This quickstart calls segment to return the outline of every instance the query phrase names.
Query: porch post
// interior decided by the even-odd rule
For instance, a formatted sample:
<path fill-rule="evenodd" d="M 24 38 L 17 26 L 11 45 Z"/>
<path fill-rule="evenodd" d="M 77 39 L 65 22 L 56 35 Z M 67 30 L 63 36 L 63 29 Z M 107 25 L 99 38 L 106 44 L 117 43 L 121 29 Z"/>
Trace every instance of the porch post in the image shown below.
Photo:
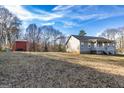
<path fill-rule="evenodd" d="M 95 46 L 96 48 L 97 46 L 97 41 L 96 39 Z"/>
<path fill-rule="evenodd" d="M 104 41 L 102 44 L 103 48 L 105 45 Z"/>
<path fill-rule="evenodd" d="M 97 50 L 98 44 L 97 46 L 98 43 L 96 39 L 95 46 L 96 54 L 98 54 L 98 48 Z"/>

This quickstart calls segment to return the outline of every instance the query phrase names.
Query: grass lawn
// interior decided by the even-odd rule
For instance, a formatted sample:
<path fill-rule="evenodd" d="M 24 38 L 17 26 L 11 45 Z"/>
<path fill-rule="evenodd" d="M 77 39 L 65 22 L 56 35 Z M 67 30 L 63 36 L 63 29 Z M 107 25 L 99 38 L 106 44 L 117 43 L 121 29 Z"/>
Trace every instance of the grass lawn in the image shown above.
<path fill-rule="evenodd" d="M 99 55 L 83 54 L 79 55 L 67 53 L 47 52 L 20 52 L 7 52 L 9 53 L 2 52 L 4 53 L 0 53 L 0 87 L 33 87 L 31 88 L 40 87 L 38 88 L 45 87 L 64 87 L 62 88 L 69 87 L 82 87 L 80 88 L 87 87 L 124 87 L 124 57 L 122 56 L 115 56 Z"/>

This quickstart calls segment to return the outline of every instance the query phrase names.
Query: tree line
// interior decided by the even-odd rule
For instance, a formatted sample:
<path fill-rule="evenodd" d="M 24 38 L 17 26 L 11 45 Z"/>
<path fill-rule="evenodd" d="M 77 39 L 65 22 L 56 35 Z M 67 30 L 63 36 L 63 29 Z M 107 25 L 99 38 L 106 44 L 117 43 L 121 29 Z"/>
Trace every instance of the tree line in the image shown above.
<path fill-rule="evenodd" d="M 20 19 L 16 16 L 10 12 L 10 11 L 5 8 L 1 6 L 0 7 L 0 50 L 1 48 L 7 46 L 5 47 L 10 47 L 11 48 L 14 41 L 14 40 L 19 38 L 20 37 L 21 23 L 22 23 Z"/>
<path fill-rule="evenodd" d="M 65 43 L 66 38 L 64 34 L 58 30 L 51 26 L 41 26 L 39 27 L 35 24 L 29 24 L 29 25 L 26 29 L 26 31 L 23 37 L 23 39 L 29 40 L 30 44 L 29 50 L 32 51 L 65 51 L 64 43 Z M 16 15 L 12 14 L 9 10 L 2 6 L 0 6 L 0 50 L 5 49 L 3 48 L 8 48 L 12 49 L 13 43 L 14 45 L 15 40 L 20 39 L 20 36 L 22 36 L 22 22 Z"/>
<path fill-rule="evenodd" d="M 65 46 L 64 48 L 65 44 L 64 46 L 66 39 L 66 38 L 64 34 L 58 30 L 57 31 L 54 27 L 53 29 L 53 26 L 41 26 L 39 27 L 35 24 L 30 24 L 26 29 L 25 37 L 24 38 L 30 42 L 30 49 L 28 50 L 33 51 L 65 51 Z"/>

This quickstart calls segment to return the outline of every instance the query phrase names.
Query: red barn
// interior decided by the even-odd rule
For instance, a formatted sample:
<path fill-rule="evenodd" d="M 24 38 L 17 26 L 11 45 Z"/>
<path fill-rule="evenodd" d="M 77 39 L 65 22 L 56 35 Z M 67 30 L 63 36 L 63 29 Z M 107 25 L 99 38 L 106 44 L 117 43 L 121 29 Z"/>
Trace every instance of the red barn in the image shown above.
<path fill-rule="evenodd" d="M 13 46 L 13 51 L 28 51 L 29 45 L 28 41 L 26 40 L 16 40 Z"/>

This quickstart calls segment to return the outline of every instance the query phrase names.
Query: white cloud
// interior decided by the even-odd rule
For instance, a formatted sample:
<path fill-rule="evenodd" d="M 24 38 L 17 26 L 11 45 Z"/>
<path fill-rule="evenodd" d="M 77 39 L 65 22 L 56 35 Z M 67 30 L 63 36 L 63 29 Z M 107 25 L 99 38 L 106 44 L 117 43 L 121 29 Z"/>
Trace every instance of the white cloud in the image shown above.
<path fill-rule="evenodd" d="M 74 22 L 64 21 L 61 22 L 63 23 L 65 28 L 67 28 L 70 27 L 68 28 L 78 26 L 78 24 Z"/>
<path fill-rule="evenodd" d="M 104 10 L 102 6 L 87 6 L 83 7 L 81 6 L 77 6 L 71 5 L 73 6 L 69 6 L 59 5 L 61 6 L 57 6 L 52 10 L 60 13 L 62 13 L 66 16 L 65 17 L 73 19 L 81 20 L 84 21 L 92 19 L 101 20 L 113 17 L 124 15 L 124 8 L 121 8 L 116 6 L 112 6 L 110 7 L 112 11 L 111 12 L 108 8 L 108 10 Z M 109 9 L 109 6 L 108 7 Z"/>
<path fill-rule="evenodd" d="M 60 6 L 57 6 L 51 10 L 55 11 L 64 11 L 73 7 L 75 6 L 73 5 L 58 5 Z"/>
<path fill-rule="evenodd" d="M 98 14 L 100 13 L 96 14 L 86 14 L 88 15 L 84 14 L 85 15 L 82 14 L 78 15 L 70 16 L 70 18 L 75 19 L 79 19 L 83 21 L 94 19 L 98 20 L 102 20 L 105 19 L 119 16 L 123 16 L 124 14 L 124 13 L 120 12 L 116 13 L 104 13 Z"/>
<path fill-rule="evenodd" d="M 62 17 L 64 15 L 60 14 L 54 14 L 46 12 L 41 10 L 39 10 L 41 11 L 37 10 L 34 11 L 39 11 L 39 12 L 39 14 L 34 13 L 29 11 L 25 9 L 21 6 L 3 6 L 6 8 L 10 11 L 16 15 L 21 19 L 26 21 L 27 20 L 31 20 L 36 19 L 44 21 L 54 20 L 53 19 Z"/>
<path fill-rule="evenodd" d="M 51 13 L 41 10 L 37 9 L 33 10 L 38 13 L 34 13 L 29 11 L 24 8 L 22 7 L 24 6 L 20 6 L 16 5 L 18 6 L 14 5 L 10 5 L 12 6 L 3 6 L 6 8 L 11 12 L 14 14 L 23 21 L 22 27 L 23 25 L 23 28 L 24 32 L 25 30 L 30 23 L 34 23 L 33 20 L 36 20 L 34 19 L 41 21 L 42 25 L 52 25 L 56 24 L 54 22 L 50 22 L 48 21 L 58 18 L 60 18 L 64 15 L 62 14 Z"/>
<path fill-rule="evenodd" d="M 100 14 L 97 19 L 100 20 L 109 18 L 119 16 L 123 16 L 124 14 L 123 12 L 118 12 L 114 13 L 110 13 Z"/>
<path fill-rule="evenodd" d="M 46 23 L 42 23 L 42 25 L 54 25 L 56 23 L 54 22 L 48 22 Z"/>
<path fill-rule="evenodd" d="M 103 30 L 97 33 L 96 32 L 96 36 L 100 36 L 103 32 L 105 30 Z"/>
<path fill-rule="evenodd" d="M 62 6 L 57 6 L 51 10 L 53 11 L 51 12 L 44 11 L 41 9 L 34 9 L 35 12 L 32 12 L 27 10 L 22 6 L 14 5 L 16 6 L 12 5 L 14 6 L 10 5 L 12 6 L 5 6 L 7 9 L 16 15 L 22 20 L 23 20 L 23 24 L 25 29 L 31 22 L 33 22 L 34 19 L 40 20 L 42 25 L 55 25 L 55 21 L 57 21 L 59 23 L 63 23 L 63 25 L 62 26 L 66 28 L 70 28 L 79 26 L 83 25 L 84 26 L 88 24 L 96 21 L 97 20 L 101 20 L 113 17 L 124 15 L 124 7 L 123 9 L 116 7 L 112 9 L 114 10 L 111 10 L 115 12 L 105 12 L 108 10 L 104 11 L 106 10 L 102 11 L 104 12 L 100 11 L 100 8 L 102 7 L 92 6 L 85 6 L 87 7 L 77 6 L 72 5 L 70 6 L 66 6 L 60 5 Z M 103 32 L 99 32 L 98 31 L 97 36 L 101 34 Z M 75 21 L 75 19 L 79 22 L 73 21 L 73 18 Z M 84 25 L 83 21 L 87 21 Z M 93 20 L 91 19 L 95 19 L 95 21 Z M 91 20 L 89 21 L 86 20 Z M 58 19 L 60 20 L 57 20 Z"/>
<path fill-rule="evenodd" d="M 11 12 L 16 15 L 21 19 L 23 20 L 27 20 L 31 18 L 32 18 L 32 14 L 26 10 L 21 7 L 22 6 L 18 6 L 12 5 L 14 6 L 3 6 L 6 8 Z"/>
<path fill-rule="evenodd" d="M 29 11 L 24 8 L 22 7 L 24 6 L 18 6 L 15 5 L 11 6 L 5 6 L 8 10 L 17 15 L 20 19 L 25 21 L 30 20 L 37 19 L 42 21 L 46 21 L 53 20 L 59 18 L 65 18 L 65 17 L 73 19 L 81 20 L 83 21 L 93 19 L 100 20 L 116 16 L 124 15 L 124 13 L 121 12 L 117 13 L 97 13 L 85 14 L 83 13 L 89 11 L 94 10 L 92 9 L 96 6 L 87 6 L 83 8 L 80 7 L 82 6 L 76 6 L 72 5 L 68 6 L 69 5 L 63 6 L 65 5 L 55 6 L 57 7 L 53 8 L 53 12 L 52 13 L 44 11 L 39 9 L 34 9 L 36 10 L 34 11 L 38 13 L 35 13 Z M 75 11 L 70 11 L 75 8 L 77 11 L 73 12 Z M 99 7 L 94 8 L 97 10 L 98 8 Z M 76 12 L 79 11 L 81 13 Z M 115 9 L 118 10 L 118 8 Z M 119 9 L 120 11 L 120 8 Z"/>
<path fill-rule="evenodd" d="M 98 16 L 98 14 L 93 14 L 85 15 L 81 14 L 83 15 L 72 16 L 71 18 L 72 18 L 76 19 L 74 18 L 79 19 L 83 21 L 88 20 L 95 18 L 99 17 Z"/>
<path fill-rule="evenodd" d="M 6 8 L 18 16 L 20 19 L 25 20 L 29 20 L 36 19 L 44 21 L 47 21 L 52 20 L 58 18 L 63 18 L 65 17 L 75 19 L 83 20 L 83 21 L 92 19 L 94 18 L 98 20 L 104 19 L 116 16 L 124 15 L 124 14 L 121 10 L 120 12 L 121 8 L 115 7 L 113 8 L 117 10 L 115 11 L 120 11 L 116 13 L 95 13 L 85 14 L 83 13 L 89 11 L 89 13 L 92 9 L 92 11 L 99 10 L 97 6 L 88 6 L 83 8 L 80 6 L 69 5 L 68 7 L 68 5 L 64 6 L 64 5 L 57 6 L 54 8 L 53 9 L 54 12 L 50 13 L 42 10 L 36 9 L 35 8 L 35 12 L 39 12 L 38 13 L 34 13 L 29 11 L 24 8 L 22 7 L 24 6 L 18 6 L 15 5 L 11 6 L 5 6 Z M 78 11 L 71 11 L 72 9 L 76 9 Z M 69 13 L 67 12 L 68 10 L 69 12 Z M 122 9 L 124 10 L 123 7 Z M 79 12 L 81 13 L 78 13 Z"/>

